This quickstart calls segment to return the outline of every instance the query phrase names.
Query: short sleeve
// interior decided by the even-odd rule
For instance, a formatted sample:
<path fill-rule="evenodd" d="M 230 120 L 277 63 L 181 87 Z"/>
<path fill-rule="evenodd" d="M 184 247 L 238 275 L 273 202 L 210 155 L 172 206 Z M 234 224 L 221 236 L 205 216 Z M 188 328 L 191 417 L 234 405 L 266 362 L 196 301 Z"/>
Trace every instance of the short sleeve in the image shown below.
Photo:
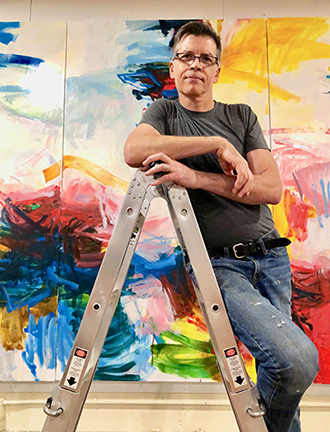
<path fill-rule="evenodd" d="M 151 103 L 151 104 L 145 111 L 139 124 L 148 124 L 155 128 L 161 135 L 165 135 L 166 125 L 166 119 L 167 113 L 166 100 L 160 99 Z"/>
<path fill-rule="evenodd" d="M 245 149 L 246 153 L 247 153 L 253 150 L 260 149 L 265 149 L 270 150 L 267 144 L 262 131 L 260 124 L 256 115 L 250 107 L 247 105 L 240 104 L 241 115 L 245 125 Z"/>

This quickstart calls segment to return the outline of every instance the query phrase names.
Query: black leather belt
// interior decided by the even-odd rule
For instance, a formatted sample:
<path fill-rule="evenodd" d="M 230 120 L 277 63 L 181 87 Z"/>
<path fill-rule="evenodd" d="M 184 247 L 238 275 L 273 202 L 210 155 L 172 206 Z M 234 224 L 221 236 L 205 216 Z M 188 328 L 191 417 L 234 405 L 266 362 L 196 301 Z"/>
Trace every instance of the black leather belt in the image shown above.
<path fill-rule="evenodd" d="M 257 240 L 245 244 L 239 243 L 235 245 L 230 247 L 226 247 L 210 248 L 208 251 L 210 258 L 227 257 L 239 259 L 243 259 L 247 256 L 251 255 L 264 254 L 270 249 L 283 246 L 287 246 L 292 242 L 287 238 L 264 238 L 266 239 Z"/>

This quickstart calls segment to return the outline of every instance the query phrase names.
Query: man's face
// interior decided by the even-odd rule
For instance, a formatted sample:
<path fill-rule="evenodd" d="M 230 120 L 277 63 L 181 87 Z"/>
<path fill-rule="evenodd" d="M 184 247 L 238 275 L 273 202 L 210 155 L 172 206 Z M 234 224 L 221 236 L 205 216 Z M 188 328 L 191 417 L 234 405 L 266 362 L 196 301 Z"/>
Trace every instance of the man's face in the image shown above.
<path fill-rule="evenodd" d="M 197 58 L 190 62 L 181 61 L 181 60 L 177 58 L 170 61 L 170 75 L 175 81 L 178 92 L 190 98 L 200 98 L 206 95 L 212 97 L 212 85 L 218 81 L 220 70 L 220 66 L 216 63 L 210 65 L 206 65 Z M 216 57 L 216 46 L 215 42 L 212 38 L 201 36 L 190 35 L 181 40 L 176 53 L 182 53 L 191 54 L 196 56 L 205 55 Z"/>

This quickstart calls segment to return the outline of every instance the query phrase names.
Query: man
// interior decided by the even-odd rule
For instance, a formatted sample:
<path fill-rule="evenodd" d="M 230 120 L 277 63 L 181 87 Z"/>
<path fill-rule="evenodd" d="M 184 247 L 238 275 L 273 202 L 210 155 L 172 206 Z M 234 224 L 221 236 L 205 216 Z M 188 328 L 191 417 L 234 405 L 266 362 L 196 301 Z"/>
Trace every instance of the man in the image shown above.
<path fill-rule="evenodd" d="M 228 313 L 235 335 L 245 344 L 256 359 L 258 389 L 267 409 L 265 419 L 269 432 L 300 432 L 299 406 L 302 395 L 315 378 L 318 369 L 316 348 L 306 336 L 291 320 L 291 276 L 290 265 L 286 249 L 287 239 L 280 239 L 267 204 L 276 204 L 281 200 L 282 186 L 277 167 L 264 139 L 255 115 L 247 104 L 226 105 L 213 100 L 212 87 L 218 80 L 220 69 L 221 40 L 209 25 L 197 21 L 186 24 L 176 34 L 169 74 L 174 78 L 179 97 L 177 101 L 157 100 L 147 109 L 140 123 L 127 139 L 124 152 L 126 162 L 133 167 L 141 166 L 146 175 L 165 172 L 163 176 L 154 181 L 154 186 L 170 180 L 187 188 Z M 159 160 L 164 162 L 150 168 L 151 163 Z"/>

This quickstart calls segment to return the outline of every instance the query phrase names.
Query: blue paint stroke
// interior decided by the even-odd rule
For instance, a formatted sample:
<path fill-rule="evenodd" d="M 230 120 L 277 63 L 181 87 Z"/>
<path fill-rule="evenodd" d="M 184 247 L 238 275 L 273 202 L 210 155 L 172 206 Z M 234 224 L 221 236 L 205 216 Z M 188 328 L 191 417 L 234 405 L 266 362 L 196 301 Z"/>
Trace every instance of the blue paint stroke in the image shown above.
<path fill-rule="evenodd" d="M 322 179 L 320 179 L 320 183 L 322 191 L 322 193 L 325 209 L 325 217 L 328 218 L 329 216 L 328 204 L 327 199 L 326 193 L 324 180 Z"/>
<path fill-rule="evenodd" d="M 58 307 L 57 332 L 58 330 L 57 347 L 57 354 L 58 366 L 60 367 L 60 371 L 63 373 L 72 348 L 74 343 L 74 337 L 70 323 L 73 317 L 74 309 L 67 306 L 64 302 L 60 301 Z"/>
<path fill-rule="evenodd" d="M 18 85 L 3 85 L 5 86 L 0 86 L 0 92 L 7 93 L 12 93 L 25 94 L 29 94 L 32 92 L 28 89 L 25 89 L 22 87 Z"/>
<path fill-rule="evenodd" d="M 320 215 L 320 211 L 318 203 L 317 194 L 317 190 L 314 183 L 313 182 L 312 187 L 314 194 L 315 205 L 318 215 L 317 219 L 319 223 L 319 225 L 322 229 L 324 227 L 322 221 L 322 219 Z"/>
<path fill-rule="evenodd" d="M 134 87 L 133 94 L 138 101 L 144 98 L 152 99 L 162 97 L 169 99 L 177 99 L 178 94 L 176 89 L 168 89 L 164 88 L 164 81 L 169 77 L 168 66 L 167 64 L 145 64 L 134 72 L 128 73 L 118 74 L 118 78 L 125 84 L 129 84 Z"/>
<path fill-rule="evenodd" d="M 101 354 L 95 376 L 95 380 L 138 381 L 144 379 L 152 373 L 153 369 L 149 362 L 151 355 L 150 349 L 151 339 L 151 335 L 138 335 L 123 308 L 119 302 L 110 326 Z M 59 301 L 58 328 L 58 365 L 63 373 L 74 343 L 74 338 L 72 334 L 72 327 L 78 328 L 81 320 L 81 316 L 77 315 L 77 309 L 69 306 L 71 299 L 65 299 Z"/>
<path fill-rule="evenodd" d="M 22 354 L 22 358 L 28 367 L 36 382 L 40 380 L 37 375 L 37 365 L 36 360 L 38 359 L 39 364 L 41 367 L 45 365 L 49 369 L 55 369 L 56 349 L 56 319 L 53 313 L 48 314 L 50 315 L 39 317 L 37 324 L 34 314 L 30 314 L 29 319 L 29 323 L 25 331 L 27 334 L 27 340 L 25 344 L 25 350 Z"/>
<path fill-rule="evenodd" d="M 14 54 L 1 54 L 0 52 L 0 67 L 8 67 L 8 65 L 30 66 L 37 67 L 42 63 L 44 62 L 44 60 L 39 58 L 22 55 Z"/>
<path fill-rule="evenodd" d="M 142 335 L 137 333 L 133 323 L 129 319 L 120 301 L 117 306 L 110 328 L 103 347 L 102 354 L 95 376 L 96 380 L 120 380 L 139 381 L 146 378 L 153 370 L 149 362 L 151 356 L 150 347 L 152 340 L 151 335 Z"/>
<path fill-rule="evenodd" d="M 170 34 L 171 38 L 168 44 L 171 48 L 173 46 L 174 38 L 177 31 L 180 27 L 193 20 L 161 20 L 157 21 L 126 21 L 126 27 L 132 32 L 137 32 L 139 31 L 157 33 L 158 29 L 162 33 L 165 38 Z"/>
<path fill-rule="evenodd" d="M 24 279 L 20 280 L 4 282 L 0 282 L 0 304 L 5 302 L 8 313 L 20 309 L 25 306 L 31 307 L 35 306 L 43 300 L 53 295 L 54 291 L 54 287 L 51 286 L 46 279 L 44 280 L 38 277 L 31 281 L 29 281 Z"/>
<path fill-rule="evenodd" d="M 5 30 L 11 29 L 15 29 L 20 28 L 20 23 L 18 22 L 0 22 L 0 43 L 4 44 L 5 45 L 10 45 L 8 44 L 17 40 L 18 35 L 15 35 Z"/>
<path fill-rule="evenodd" d="M 168 44 L 160 43 L 155 44 L 150 41 L 149 43 L 134 42 L 127 46 L 127 48 L 131 53 L 126 56 L 126 69 L 132 68 L 132 65 L 139 65 L 147 63 L 164 63 L 168 64 L 171 59 L 172 55 L 171 49 Z"/>
<path fill-rule="evenodd" d="M 48 267 L 47 270 L 47 272 L 48 280 L 54 284 L 56 286 L 63 285 L 69 287 L 72 291 L 76 291 L 79 287 L 79 285 L 78 284 L 66 279 L 60 277 L 56 274 L 52 268 Z"/>
<path fill-rule="evenodd" d="M 81 94 L 85 101 L 90 97 L 95 98 L 95 94 L 105 96 L 111 99 L 125 99 L 122 91 L 122 87 L 118 81 L 116 75 L 116 71 L 111 69 L 104 72 L 100 72 L 96 74 L 90 75 L 85 75 L 77 77 L 71 77 L 67 79 L 67 92 L 71 94 L 77 93 L 78 95 Z"/>

